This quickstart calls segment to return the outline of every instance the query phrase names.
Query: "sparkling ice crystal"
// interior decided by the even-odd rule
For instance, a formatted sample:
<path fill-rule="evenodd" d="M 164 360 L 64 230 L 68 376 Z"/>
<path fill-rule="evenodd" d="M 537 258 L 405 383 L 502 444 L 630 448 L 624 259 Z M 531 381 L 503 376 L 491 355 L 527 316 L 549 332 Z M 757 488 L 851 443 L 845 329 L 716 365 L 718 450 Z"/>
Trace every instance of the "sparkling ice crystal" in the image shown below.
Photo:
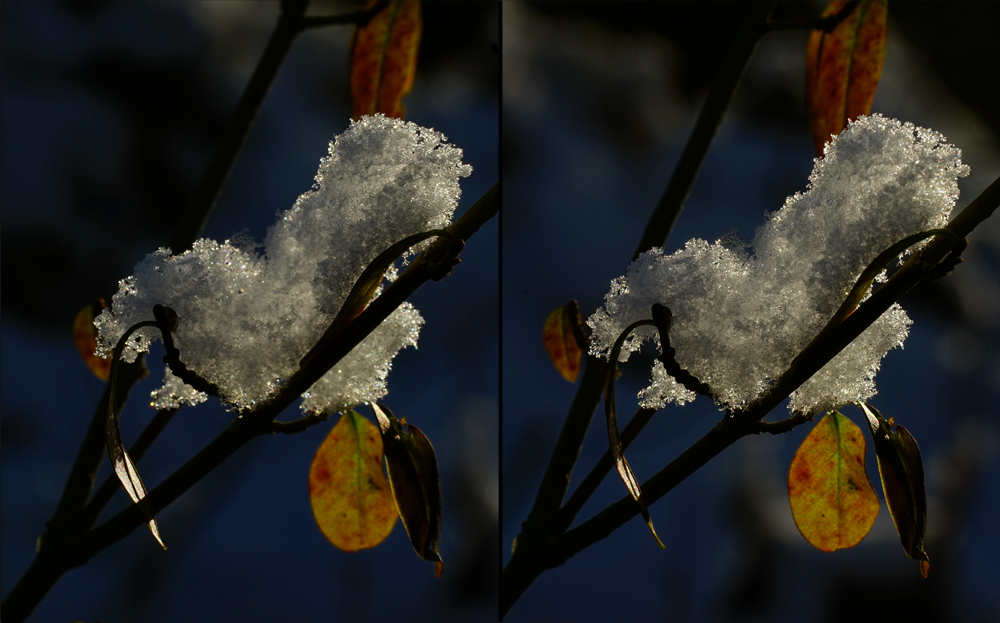
<path fill-rule="evenodd" d="M 299 361 L 319 339 L 341 307 L 358 277 L 380 252 L 409 235 L 449 225 L 460 194 L 459 178 L 469 176 L 472 167 L 461 162 L 462 150 L 446 143 L 442 133 L 378 114 L 355 122 L 329 146 L 329 155 L 321 161 L 314 188 L 303 195 L 268 229 L 263 254 L 256 253 L 254 241 L 198 239 L 189 251 L 175 256 L 167 249 L 157 250 L 137 265 L 133 275 L 121 281 L 111 307 L 98 316 L 99 353 L 107 356 L 130 325 L 152 318 L 152 306 L 162 304 L 175 310 L 180 320 L 174 339 L 184 364 L 220 388 L 223 399 L 240 408 L 249 408 L 266 398 L 298 369 Z M 404 303 L 306 393 L 302 409 L 312 412 L 330 412 L 381 398 L 386 392 L 385 380 L 393 358 L 402 347 L 415 346 L 423 319 L 410 303 Z M 153 405 L 162 408 L 205 398 L 168 372 L 163 388 L 153 394 Z M 160 335 L 155 328 L 144 328 L 133 334 L 122 357 L 131 362 Z M 386 279 L 396 278 L 393 269 Z"/>
<path fill-rule="evenodd" d="M 591 353 L 607 357 L 617 336 L 632 322 L 650 317 L 653 303 L 665 304 L 674 313 L 670 337 L 679 364 L 712 387 L 721 406 L 734 409 L 758 397 L 828 322 L 870 262 L 885 249 L 906 236 L 946 225 L 958 196 L 957 178 L 969 174 L 959 149 L 945 143 L 941 134 L 877 115 L 859 118 L 826 146 L 824 158 L 816 160 L 807 191 L 788 198 L 781 209 L 767 216 L 751 244 L 753 252 L 733 233 L 712 244 L 695 238 L 670 256 L 657 247 L 641 255 L 629 267 L 626 275 L 613 280 L 604 305 L 587 322 L 593 329 Z M 899 305 L 895 305 L 791 396 L 790 408 L 814 414 L 875 395 L 874 377 L 885 354 L 905 339 L 911 321 Z M 656 361 L 650 386 L 639 394 L 642 406 L 650 408 L 693 400 L 695 395 L 680 385 Z M 649 337 L 659 346 L 659 337 L 651 326 L 634 331 L 622 350 L 622 362 Z"/>

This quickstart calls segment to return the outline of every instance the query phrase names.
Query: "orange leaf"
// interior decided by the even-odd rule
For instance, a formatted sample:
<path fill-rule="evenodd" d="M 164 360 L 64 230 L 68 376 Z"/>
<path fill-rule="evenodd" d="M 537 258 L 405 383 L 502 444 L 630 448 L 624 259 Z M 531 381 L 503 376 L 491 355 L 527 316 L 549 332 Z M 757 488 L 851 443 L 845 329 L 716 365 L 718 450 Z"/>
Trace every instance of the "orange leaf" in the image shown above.
<path fill-rule="evenodd" d="M 355 411 L 348 410 L 330 432 L 315 454 L 309 473 L 309 494 L 314 517 L 320 529 L 329 541 L 338 548 L 350 552 L 376 546 L 387 537 L 396 521 L 397 513 L 390 489 L 382 469 L 383 451 L 379 428 Z"/>
<path fill-rule="evenodd" d="M 575 382 L 579 374 L 582 349 L 578 337 L 583 337 L 582 323 L 577 302 L 574 300 L 550 313 L 545 322 L 543 330 L 543 342 L 547 353 L 559 373 L 570 382 Z"/>
<path fill-rule="evenodd" d="M 789 473 L 788 484 L 790 505 L 796 525 L 808 542 L 818 549 L 827 552 L 855 546 L 869 532 L 879 512 L 879 502 L 867 475 L 864 464 L 865 440 L 861 429 L 849 419 L 836 411 L 831 411 L 819 421 L 800 446 L 793 459 Z"/>
<path fill-rule="evenodd" d="M 843 19 L 829 32 L 813 29 L 806 49 L 806 100 L 808 121 L 813 135 L 817 156 L 822 158 L 824 145 L 832 135 L 838 135 L 846 126 L 848 121 L 870 112 L 884 60 L 887 31 L 887 10 L 885 0 L 865 1 L 856 4 L 850 14 Z M 835 16 L 842 10 L 851 8 L 846 0 L 832 0 L 820 16 L 824 18 Z"/>
<path fill-rule="evenodd" d="M 402 1 L 394 0 L 362 28 L 355 27 L 352 31 L 350 80 L 352 100 L 353 117 L 357 119 L 364 115 L 382 113 L 387 116 L 402 119 L 406 113 L 401 98 L 410 92 L 414 82 L 422 25 L 420 2 L 411 0 Z M 377 2 L 371 0 L 366 7 L 372 8 Z"/>
<path fill-rule="evenodd" d="M 93 303 L 86 305 L 80 310 L 75 318 L 73 328 L 73 338 L 77 349 L 90 371 L 103 381 L 108 381 L 112 362 L 112 358 L 102 358 L 95 355 L 98 331 L 94 324 L 94 320 L 106 306 L 104 299 L 99 299 Z"/>

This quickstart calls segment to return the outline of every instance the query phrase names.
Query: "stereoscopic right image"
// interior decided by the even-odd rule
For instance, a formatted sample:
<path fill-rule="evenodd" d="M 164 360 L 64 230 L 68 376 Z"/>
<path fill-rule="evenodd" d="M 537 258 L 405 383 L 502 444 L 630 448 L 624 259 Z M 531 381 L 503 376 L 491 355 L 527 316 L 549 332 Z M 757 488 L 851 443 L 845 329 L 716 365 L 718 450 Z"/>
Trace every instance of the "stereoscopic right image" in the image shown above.
<path fill-rule="evenodd" d="M 1000 49 L 988 42 L 1000 22 L 1000 5 L 834 1 L 827 3 L 504 3 L 502 10 L 502 475 L 500 616 L 505 621 L 992 621 L 999 612 L 996 521 L 1000 506 L 1000 219 L 1000 117 L 997 113 Z"/>

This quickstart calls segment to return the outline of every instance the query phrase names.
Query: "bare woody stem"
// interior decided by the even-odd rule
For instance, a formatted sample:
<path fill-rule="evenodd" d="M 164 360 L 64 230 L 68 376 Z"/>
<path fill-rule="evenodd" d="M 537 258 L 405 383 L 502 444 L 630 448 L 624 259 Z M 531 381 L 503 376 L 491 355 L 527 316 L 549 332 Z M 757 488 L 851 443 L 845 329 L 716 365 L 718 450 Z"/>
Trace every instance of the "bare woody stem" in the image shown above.
<path fill-rule="evenodd" d="M 760 37 L 767 31 L 769 17 L 775 2 L 753 3 L 748 12 L 747 17 L 704 104 L 676 168 L 660 200 L 649 219 L 633 257 L 655 246 L 662 246 L 668 237 L 688 195 Z M 585 371 L 539 487 L 533 506 L 517 540 L 517 550 L 529 552 L 562 533 L 576 511 L 556 517 L 564 498 L 585 437 L 602 394 L 608 363 L 602 358 L 587 356 Z M 537 576 L 547 568 L 531 555 L 515 553 L 504 570 L 501 588 L 501 617 L 505 614 Z M 582 507 L 586 489 L 580 488 L 573 505 Z"/>
<path fill-rule="evenodd" d="M 296 37 L 305 29 L 334 24 L 365 24 L 389 3 L 380 2 L 369 9 L 341 15 L 317 17 L 305 17 L 308 2 L 285 2 L 281 3 L 281 15 L 264 52 L 236 106 L 213 158 L 203 176 L 192 199 L 180 216 L 170 240 L 170 248 L 175 255 L 188 251 L 200 234 L 221 193 L 227 179 L 256 119 L 266 97 Z"/>
<path fill-rule="evenodd" d="M 679 160 L 663 193 L 649 220 L 633 255 L 633 261 L 642 253 L 654 247 L 663 246 L 670 234 L 688 196 L 706 155 L 738 87 L 739 83 L 759 40 L 768 30 L 769 17 L 776 2 L 758 2 L 752 4 L 720 71 L 710 90 Z"/>

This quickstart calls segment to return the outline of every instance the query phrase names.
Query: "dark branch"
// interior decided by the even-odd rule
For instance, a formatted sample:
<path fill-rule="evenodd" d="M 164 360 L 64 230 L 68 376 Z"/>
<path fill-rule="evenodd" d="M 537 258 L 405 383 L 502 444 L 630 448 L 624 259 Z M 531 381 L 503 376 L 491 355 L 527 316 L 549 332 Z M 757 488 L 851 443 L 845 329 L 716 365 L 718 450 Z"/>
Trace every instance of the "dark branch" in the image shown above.
<path fill-rule="evenodd" d="M 575 518 L 584 505 L 614 466 L 614 458 L 612 453 L 609 449 L 598 461 L 576 489 L 563 507 L 559 510 L 555 525 L 557 530 L 562 532 L 569 528 Z M 654 409 L 639 409 L 623 430 L 621 434 L 622 450 L 627 449 L 645 426 L 658 411 Z"/>
<path fill-rule="evenodd" d="M 739 32 L 709 93 L 682 154 L 660 199 L 649 220 L 633 255 L 633 260 L 650 248 L 663 246 L 670 234 L 688 196 L 717 131 L 734 96 L 742 76 L 760 38 L 767 30 L 767 21 L 774 6 L 773 2 L 753 4 L 748 11 L 747 17 Z"/>
<path fill-rule="evenodd" d="M 714 400 L 714 396 L 709 386 L 681 367 L 675 358 L 675 351 L 670 344 L 669 333 L 672 322 L 672 314 L 668 308 L 658 303 L 652 306 L 652 312 L 653 318 L 657 325 L 661 343 L 661 355 L 657 358 L 664 366 L 667 372 L 677 381 L 690 391 L 707 397 Z"/>
<path fill-rule="evenodd" d="M 859 335 L 916 284 L 925 279 L 934 277 L 937 266 L 951 261 L 955 247 L 954 240 L 941 236 L 933 239 L 839 325 L 804 351 L 793 365 L 774 383 L 766 394 L 741 410 L 727 416 L 677 458 L 640 486 L 647 504 L 651 505 L 741 437 L 761 431 L 761 420 Z M 519 536 L 518 546 L 503 572 L 501 602 L 501 612 L 505 614 L 538 576 L 546 570 L 557 567 L 580 551 L 605 538 L 640 512 L 631 496 L 625 496 L 584 523 L 563 534 L 551 534 L 526 540 L 524 549 Z M 1000 177 L 948 224 L 947 229 L 958 238 L 964 238 L 1000 206 Z"/>
<path fill-rule="evenodd" d="M 814 414 L 807 414 L 803 412 L 796 412 L 790 417 L 783 420 L 772 422 L 767 422 L 762 420 L 755 423 L 752 432 L 758 434 L 762 433 L 779 434 L 785 433 L 790 431 L 799 425 L 814 419 Z"/>
<path fill-rule="evenodd" d="M 252 127 L 262 105 L 295 38 L 301 31 L 306 2 L 283 2 L 281 15 L 264 53 L 239 100 L 215 154 L 195 192 L 194 196 L 179 218 L 170 240 L 170 248 L 175 255 L 188 251 L 202 231 Z"/>
<path fill-rule="evenodd" d="M 768 21 L 768 31 L 795 29 L 820 30 L 826 32 L 831 32 L 838 25 L 853 13 L 859 3 L 859 0 L 852 0 L 841 8 L 841 10 L 834 14 L 826 17 L 821 17 L 798 19 L 778 20 Z"/>
<path fill-rule="evenodd" d="M 389 0 L 381 0 L 370 8 L 345 14 L 335 15 L 304 17 L 301 21 L 301 28 L 313 28 L 331 25 L 352 25 L 363 28 L 379 13 L 389 5 Z"/>
<path fill-rule="evenodd" d="M 282 433 L 290 435 L 302 432 L 314 425 L 329 420 L 330 413 L 313 413 L 298 419 L 289 422 L 275 421 L 271 421 L 268 425 L 268 430 L 269 434 Z"/>

